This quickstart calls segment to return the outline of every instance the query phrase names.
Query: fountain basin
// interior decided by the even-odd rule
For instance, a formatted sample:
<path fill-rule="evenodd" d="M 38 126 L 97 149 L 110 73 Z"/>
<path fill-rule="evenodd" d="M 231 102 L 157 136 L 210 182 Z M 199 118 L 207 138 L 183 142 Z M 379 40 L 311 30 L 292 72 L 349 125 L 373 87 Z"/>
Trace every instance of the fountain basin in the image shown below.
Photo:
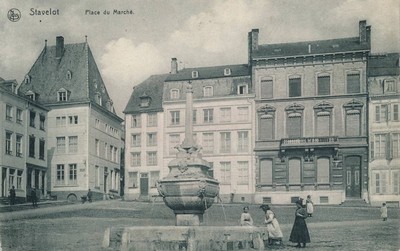
<path fill-rule="evenodd" d="M 146 250 L 163 251 L 174 251 L 178 250 L 193 251 L 205 251 L 240 250 L 264 250 L 264 241 L 268 236 L 266 227 L 242 226 L 229 226 L 225 227 L 209 226 L 144 226 L 142 227 L 112 227 L 107 229 L 104 236 L 103 247 L 115 250 L 128 251 L 142 251 Z"/>

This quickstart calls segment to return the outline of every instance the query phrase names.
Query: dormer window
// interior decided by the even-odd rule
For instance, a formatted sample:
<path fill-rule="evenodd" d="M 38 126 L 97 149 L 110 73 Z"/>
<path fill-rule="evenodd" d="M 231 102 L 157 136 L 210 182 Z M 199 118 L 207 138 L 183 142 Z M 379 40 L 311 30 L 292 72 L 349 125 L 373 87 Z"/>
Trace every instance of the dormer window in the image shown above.
<path fill-rule="evenodd" d="M 57 101 L 60 102 L 68 101 L 68 91 L 66 89 L 62 88 L 57 92 Z"/>
<path fill-rule="evenodd" d="M 113 112 L 113 102 L 114 101 L 110 100 L 108 101 L 107 102 L 107 107 L 109 111 Z"/>
<path fill-rule="evenodd" d="M 389 80 L 385 80 L 384 83 L 384 92 L 387 93 L 392 93 L 396 92 L 396 89 L 395 80 L 391 79 Z"/>
<path fill-rule="evenodd" d="M 225 68 L 224 71 L 224 76 L 228 76 L 231 75 L 231 69 L 227 68 Z"/>
<path fill-rule="evenodd" d="M 148 95 L 144 93 L 140 98 L 140 107 L 145 108 L 145 107 L 149 107 L 151 100 L 151 99 Z"/>
<path fill-rule="evenodd" d="M 102 98 L 100 93 L 96 93 L 95 98 L 96 103 L 101 106 L 102 104 Z"/>
<path fill-rule="evenodd" d="M 28 75 L 26 75 L 24 79 L 25 84 L 29 84 L 31 81 L 31 77 Z"/>
<path fill-rule="evenodd" d="M 68 70 L 66 75 L 66 79 L 69 80 L 73 79 L 72 78 L 72 72 Z"/>
<path fill-rule="evenodd" d="M 171 89 L 170 92 L 170 99 L 179 99 L 179 90 L 177 89 Z"/>
<path fill-rule="evenodd" d="M 198 71 L 192 71 L 192 78 L 198 78 Z"/>
<path fill-rule="evenodd" d="M 25 95 L 26 97 L 34 101 L 36 101 L 38 97 L 38 96 L 39 95 L 34 92 L 30 90 L 26 92 Z"/>
<path fill-rule="evenodd" d="M 205 97 L 209 97 L 213 96 L 213 87 L 211 86 L 205 86 L 203 89 L 203 96 Z"/>
<path fill-rule="evenodd" d="M 237 94 L 240 95 L 248 94 L 248 85 L 246 84 L 240 84 L 239 86 L 238 84 L 237 90 Z"/>

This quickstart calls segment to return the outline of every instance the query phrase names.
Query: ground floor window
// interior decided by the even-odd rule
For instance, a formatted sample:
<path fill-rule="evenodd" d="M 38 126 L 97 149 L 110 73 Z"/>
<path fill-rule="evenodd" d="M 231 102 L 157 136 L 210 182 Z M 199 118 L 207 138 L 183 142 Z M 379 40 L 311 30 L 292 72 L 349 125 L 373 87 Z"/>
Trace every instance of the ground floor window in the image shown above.
<path fill-rule="evenodd" d="M 272 159 L 262 159 L 260 160 L 259 175 L 259 182 L 262 184 L 267 184 L 271 185 L 273 180 L 273 171 L 272 173 L 273 168 L 273 164 Z"/>
<path fill-rule="evenodd" d="M 372 187 L 373 185 L 372 192 L 375 194 L 385 194 L 387 193 L 388 175 L 388 171 L 374 171 L 372 177 L 373 181 L 372 182 Z"/>
<path fill-rule="evenodd" d="M 129 176 L 128 187 L 130 188 L 134 188 L 138 187 L 138 172 L 129 172 Z"/>

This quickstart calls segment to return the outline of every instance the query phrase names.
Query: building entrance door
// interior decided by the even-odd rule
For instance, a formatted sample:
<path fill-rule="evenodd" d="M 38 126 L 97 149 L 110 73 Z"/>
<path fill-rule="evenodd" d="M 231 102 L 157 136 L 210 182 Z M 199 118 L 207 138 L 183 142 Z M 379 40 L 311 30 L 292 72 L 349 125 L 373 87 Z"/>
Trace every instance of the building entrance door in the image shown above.
<path fill-rule="evenodd" d="M 148 196 L 148 182 L 149 184 L 148 177 L 148 173 L 142 173 L 140 176 L 140 196 Z"/>
<path fill-rule="evenodd" d="M 345 161 L 346 183 L 346 197 L 355 197 L 360 198 L 361 196 L 361 174 L 360 176 L 361 167 L 360 169 L 361 163 L 361 158 L 358 156 L 349 156 L 351 157 L 346 157 Z"/>

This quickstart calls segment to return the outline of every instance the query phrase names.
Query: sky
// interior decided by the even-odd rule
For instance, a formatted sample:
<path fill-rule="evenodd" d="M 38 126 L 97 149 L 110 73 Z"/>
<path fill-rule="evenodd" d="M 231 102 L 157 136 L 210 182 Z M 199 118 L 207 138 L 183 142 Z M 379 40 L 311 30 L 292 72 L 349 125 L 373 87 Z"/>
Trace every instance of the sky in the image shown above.
<path fill-rule="evenodd" d="M 132 92 L 132 88 L 152 75 L 170 72 L 171 58 L 176 57 L 180 68 L 184 68 L 247 63 L 247 33 L 255 28 L 259 28 L 259 43 L 264 44 L 319 40 L 358 36 L 358 21 L 367 19 L 367 25 L 371 25 L 372 53 L 400 52 L 400 0 L 218 0 L 122 0 L 118 1 L 92 0 L 81 1 L 77 0 L 54 1 L 38 0 L 15 1 L 11 0 L 0 0 L 0 77 L 7 80 L 15 79 L 20 83 L 41 52 L 47 39 L 49 45 L 55 45 L 56 36 L 63 36 L 65 44 L 85 42 L 85 35 L 117 112 L 121 116 Z M 16 7 L 21 13 L 21 19 L 17 22 L 11 22 L 7 17 L 7 12 Z M 59 15 L 31 15 L 31 9 L 44 10 L 58 10 Z M 113 10 L 130 11 L 134 14 L 113 14 Z M 89 15 L 87 11 L 99 11 L 101 15 Z M 110 11 L 110 15 L 105 15 L 103 11 Z"/>

